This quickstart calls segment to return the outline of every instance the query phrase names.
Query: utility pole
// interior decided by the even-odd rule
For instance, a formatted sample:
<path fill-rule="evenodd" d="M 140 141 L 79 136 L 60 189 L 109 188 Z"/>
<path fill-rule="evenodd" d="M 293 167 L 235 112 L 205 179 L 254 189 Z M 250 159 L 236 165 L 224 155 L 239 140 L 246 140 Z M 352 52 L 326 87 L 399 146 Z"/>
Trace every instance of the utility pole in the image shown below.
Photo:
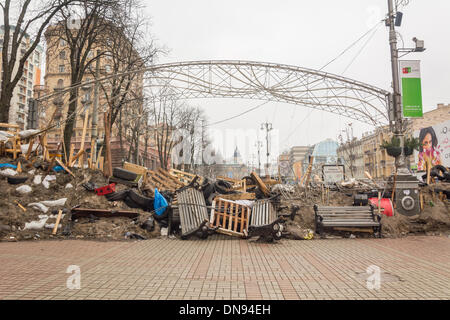
<path fill-rule="evenodd" d="M 395 16 L 393 0 L 388 0 L 388 7 L 389 11 L 387 24 L 389 25 L 389 38 L 391 58 L 391 63 L 393 83 L 393 95 L 392 99 L 394 123 L 394 135 L 398 137 L 400 141 L 401 155 L 395 158 L 395 165 L 398 173 L 405 174 L 410 174 L 409 170 L 406 167 L 404 149 L 404 132 L 402 115 L 401 104 L 401 98 L 399 78 L 398 52 L 397 45 L 397 38 L 395 28 Z"/>
<path fill-rule="evenodd" d="M 257 141 L 255 146 L 257 147 L 258 153 L 258 175 L 261 175 L 261 161 L 260 150 L 262 146 L 262 142 L 259 140 Z"/>
<path fill-rule="evenodd" d="M 97 143 L 98 133 L 97 129 L 98 121 L 98 109 L 99 87 L 99 83 L 100 82 L 96 81 L 94 87 L 94 96 L 92 116 L 91 142 L 91 164 L 95 165 L 97 156 Z M 99 65 L 99 57 L 96 61 L 95 77 L 98 81 L 100 68 Z M 101 51 L 97 51 L 97 56 L 99 56 Z"/>
<path fill-rule="evenodd" d="M 270 156 L 269 149 L 269 132 L 273 129 L 271 123 L 266 122 L 261 124 L 261 130 L 266 130 L 266 175 L 269 175 L 269 154 Z"/>

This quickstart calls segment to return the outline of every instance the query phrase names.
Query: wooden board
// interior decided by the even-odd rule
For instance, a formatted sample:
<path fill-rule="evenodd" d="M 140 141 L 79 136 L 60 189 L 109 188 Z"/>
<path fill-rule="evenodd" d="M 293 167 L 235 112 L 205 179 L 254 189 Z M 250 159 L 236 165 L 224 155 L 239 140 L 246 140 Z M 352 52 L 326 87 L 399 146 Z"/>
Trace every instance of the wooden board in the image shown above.
<path fill-rule="evenodd" d="M 259 188 L 263 193 L 267 198 L 270 194 L 270 192 L 266 185 L 256 173 L 257 172 L 252 172 L 250 175 L 256 182 Z"/>
<path fill-rule="evenodd" d="M 253 200 L 256 198 L 255 193 L 237 193 L 239 194 L 233 194 L 221 195 L 219 196 L 223 199 L 230 200 Z"/>
<path fill-rule="evenodd" d="M 123 169 L 136 173 L 136 174 L 145 175 L 148 169 L 145 167 L 137 165 L 132 163 L 126 162 L 124 162 Z"/>

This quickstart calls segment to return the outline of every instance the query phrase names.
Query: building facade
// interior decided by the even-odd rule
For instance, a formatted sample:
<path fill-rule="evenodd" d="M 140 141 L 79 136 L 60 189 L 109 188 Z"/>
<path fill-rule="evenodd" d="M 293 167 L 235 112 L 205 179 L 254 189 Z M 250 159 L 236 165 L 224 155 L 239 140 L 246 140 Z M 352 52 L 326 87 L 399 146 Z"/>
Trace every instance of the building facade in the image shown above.
<path fill-rule="evenodd" d="M 153 169 L 160 166 L 156 144 L 153 134 L 146 138 L 142 134 L 139 139 L 137 148 L 133 130 L 137 130 L 133 123 L 145 117 L 143 99 L 133 99 L 133 103 L 127 103 L 122 109 L 112 128 L 111 135 L 112 166 L 121 166 L 122 162 L 126 160 L 140 164 Z M 66 41 L 60 37 L 57 29 L 62 27 L 58 24 L 47 27 L 45 38 L 47 43 L 46 60 L 45 86 L 40 88 L 40 95 L 54 93 L 71 85 L 70 49 Z M 67 118 L 69 103 L 69 98 L 67 94 L 60 99 L 54 99 L 50 102 L 43 101 L 39 109 L 44 110 L 45 126 L 51 121 L 63 123 Z M 83 86 L 79 91 L 77 105 L 78 110 L 82 110 L 83 103 L 88 100 L 87 110 L 89 111 L 84 149 L 89 151 L 91 146 L 92 121 L 94 109 L 94 86 L 92 85 L 88 88 Z M 113 74 L 112 66 L 114 62 L 109 50 L 106 46 L 107 41 L 102 41 L 102 43 L 94 44 L 87 54 L 88 58 L 92 58 L 97 51 L 108 53 L 98 58 L 100 76 L 104 77 Z M 99 87 L 97 117 L 97 136 L 99 142 L 103 141 L 105 133 L 105 123 L 104 119 L 105 111 L 109 109 L 107 85 Z M 74 154 L 80 150 L 85 117 L 83 112 L 78 112 L 74 123 L 73 134 L 71 141 L 74 147 Z M 143 74 L 137 74 L 125 90 L 133 92 L 129 96 L 138 97 L 143 97 Z M 63 139 L 63 125 L 49 131 L 48 136 L 49 144 L 55 146 Z M 86 82 L 94 79 L 96 71 L 95 63 L 91 63 L 85 74 L 82 81 Z M 129 159 L 131 144 L 138 151 L 133 153 L 133 159 Z M 142 130 L 147 129 L 154 133 L 154 130 L 142 127 L 149 125 L 146 120 L 141 126 Z M 75 32 L 79 32 L 75 27 Z"/>
<path fill-rule="evenodd" d="M 346 174 L 353 165 L 353 178 L 364 178 L 364 171 L 366 171 L 374 178 L 387 178 L 395 172 L 395 158 L 389 156 L 386 151 L 379 146 L 384 142 L 391 139 L 392 135 L 388 126 L 376 128 L 373 132 L 363 134 L 362 139 L 354 139 L 350 142 L 345 143 L 340 145 L 338 149 L 338 156 L 344 159 L 344 163 L 346 167 Z M 423 128 L 438 125 L 450 120 L 450 105 L 438 104 L 436 109 L 424 113 L 422 118 L 412 119 L 408 123 L 407 135 L 411 135 Z M 415 168 L 414 164 L 417 156 L 417 151 L 407 159 L 407 163 L 409 163 L 411 168 Z"/>
<path fill-rule="evenodd" d="M 26 123 L 27 125 L 30 98 L 31 100 L 34 94 L 33 91 L 34 87 L 41 85 L 41 68 L 43 52 L 42 47 L 38 45 L 31 55 L 28 58 L 24 65 L 24 69 L 22 77 L 17 84 L 14 90 L 9 111 L 9 123 L 18 125 L 22 130 L 27 129 Z M 31 46 L 31 40 L 29 36 L 25 35 L 17 53 L 16 64 L 13 70 L 13 78 L 17 72 L 19 64 L 19 60 L 23 57 L 25 53 Z M 4 25 L 0 29 L 0 54 L 4 50 L 3 46 L 4 34 Z M 0 74 L 2 71 L 2 64 L 0 64 Z M 15 28 L 16 27 L 11 27 L 11 33 Z M 10 47 L 8 51 L 12 51 Z M 0 76 L 0 84 L 2 80 Z"/>
<path fill-rule="evenodd" d="M 358 179 L 364 178 L 364 172 L 365 168 L 364 159 L 364 155 L 362 141 L 354 137 L 353 140 L 342 144 L 338 147 L 337 152 L 338 157 L 342 160 L 345 167 L 345 174 L 347 179 L 353 178 Z"/>

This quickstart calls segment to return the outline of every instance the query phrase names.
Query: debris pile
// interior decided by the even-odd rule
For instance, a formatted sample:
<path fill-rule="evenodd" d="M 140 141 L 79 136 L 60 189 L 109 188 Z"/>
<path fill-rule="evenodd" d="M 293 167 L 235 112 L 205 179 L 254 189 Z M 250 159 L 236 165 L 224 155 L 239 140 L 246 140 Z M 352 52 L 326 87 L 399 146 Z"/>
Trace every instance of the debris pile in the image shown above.
<path fill-rule="evenodd" d="M 239 180 L 219 176 L 214 179 L 174 169 L 163 169 L 149 170 L 145 167 L 126 162 L 120 167 L 112 168 L 112 175 L 107 177 L 93 165 L 87 168 L 78 159 L 82 151 L 64 164 L 55 152 L 52 156 L 46 149 L 44 139 L 39 136 L 40 145 L 34 146 L 34 131 L 9 135 L 2 133 L 0 139 L 0 241 L 14 241 L 32 239 L 87 239 L 118 240 L 127 239 L 142 240 L 160 236 L 178 237 L 185 239 L 192 237 L 206 238 L 211 235 L 217 233 L 229 236 L 273 242 L 284 238 L 308 240 L 333 232 L 341 237 L 389 236 L 396 237 L 412 234 L 448 234 L 450 229 L 450 216 L 448 204 L 450 186 L 448 170 L 442 166 L 430 171 L 417 191 L 420 195 L 420 214 L 408 217 L 397 212 L 395 179 L 392 188 L 392 181 L 375 181 L 368 175 L 368 179 L 342 181 L 332 184 L 323 182 L 319 176 L 308 173 L 301 183 L 291 184 L 283 183 L 280 178 L 260 177 L 255 171 Z"/>

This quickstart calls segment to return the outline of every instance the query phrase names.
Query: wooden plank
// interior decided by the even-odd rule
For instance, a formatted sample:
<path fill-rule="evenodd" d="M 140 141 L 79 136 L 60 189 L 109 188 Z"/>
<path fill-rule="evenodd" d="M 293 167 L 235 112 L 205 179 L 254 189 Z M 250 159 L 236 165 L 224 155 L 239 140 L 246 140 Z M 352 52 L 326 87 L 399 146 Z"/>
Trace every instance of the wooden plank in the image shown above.
<path fill-rule="evenodd" d="M 263 193 L 267 198 L 270 194 L 269 190 L 265 184 L 261 179 L 256 173 L 257 172 L 251 172 L 250 176 L 255 180 L 259 188 Z"/>
<path fill-rule="evenodd" d="M 148 169 L 145 167 L 131 163 L 128 162 L 124 162 L 123 167 L 124 169 L 135 173 L 138 174 L 144 175 L 147 171 Z"/>
<path fill-rule="evenodd" d="M 252 200 L 256 198 L 255 195 L 255 193 L 241 193 L 237 194 L 233 194 L 221 195 L 219 196 L 223 199 L 230 200 Z"/>
<path fill-rule="evenodd" d="M 359 228 L 343 227 L 335 227 L 332 229 L 339 231 L 359 232 L 373 233 L 373 229 L 363 229 Z"/>
<path fill-rule="evenodd" d="M 55 225 L 52 232 L 52 235 L 54 235 L 58 232 L 57 231 L 61 218 L 62 214 L 62 210 L 60 210 L 59 209 L 57 218 L 55 224 Z"/>
<path fill-rule="evenodd" d="M 55 158 L 55 161 L 67 172 L 72 176 L 75 178 L 75 176 L 72 172 L 72 171 L 67 168 L 59 159 Z"/>
<path fill-rule="evenodd" d="M 25 212 L 28 210 L 20 204 L 17 200 L 14 201 L 19 207 L 20 208 Z"/>
<path fill-rule="evenodd" d="M 66 159 L 66 165 L 70 166 L 71 162 L 72 164 L 73 158 L 74 148 L 74 144 L 72 143 L 70 147 L 69 154 L 69 159 Z"/>
<path fill-rule="evenodd" d="M 21 173 L 22 173 L 22 168 L 21 163 L 22 162 L 18 161 L 16 172 Z"/>
<path fill-rule="evenodd" d="M 85 152 L 82 148 L 74 157 L 72 160 L 71 164 L 68 166 L 73 167 L 78 158 Z"/>
<path fill-rule="evenodd" d="M 29 160 L 30 154 L 31 156 L 32 148 L 34 144 L 35 139 L 33 138 L 31 138 L 29 142 L 29 146 L 25 157 L 26 160 Z"/>
<path fill-rule="evenodd" d="M 85 148 L 85 140 L 87 128 L 88 123 L 89 109 L 86 109 L 85 114 L 83 127 L 81 143 L 80 148 L 80 150 L 84 150 Z M 82 153 L 79 159 L 79 166 L 80 168 L 84 168 L 84 157 Z"/>

